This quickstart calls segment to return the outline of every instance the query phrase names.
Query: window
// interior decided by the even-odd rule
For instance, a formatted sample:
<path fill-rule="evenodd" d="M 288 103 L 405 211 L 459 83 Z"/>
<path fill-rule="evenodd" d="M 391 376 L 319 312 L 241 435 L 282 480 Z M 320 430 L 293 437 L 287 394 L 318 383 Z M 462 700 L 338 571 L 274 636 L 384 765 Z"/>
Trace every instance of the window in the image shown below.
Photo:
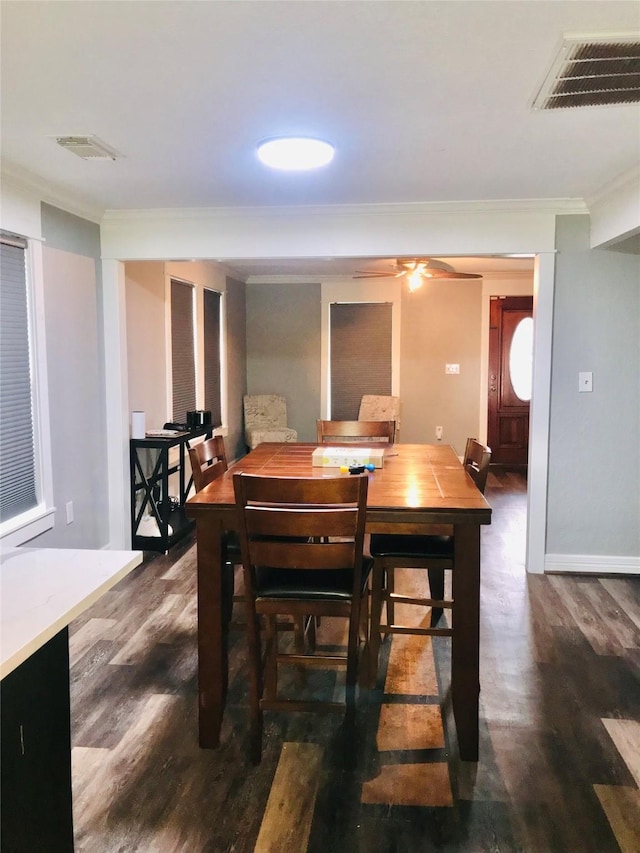
<path fill-rule="evenodd" d="M 392 303 L 331 303 L 330 308 L 330 418 L 338 420 L 357 420 L 361 398 L 365 394 L 392 395 Z"/>
<path fill-rule="evenodd" d="M 222 422 L 221 409 L 221 294 L 215 291 L 204 289 L 203 300 L 204 373 L 204 408 L 211 411 L 212 421 L 213 426 L 220 426 Z"/>
<path fill-rule="evenodd" d="M 189 284 L 171 279 L 171 328 L 173 421 L 183 423 L 187 421 L 186 412 L 196 410 L 196 389 L 194 327 L 194 287 Z"/>
<path fill-rule="evenodd" d="M 0 522 L 5 522 L 37 506 L 33 416 L 30 344 L 26 270 L 26 241 L 7 242 L 3 236 L 0 246 L 1 272 L 0 313 L 0 406 L 2 413 L 0 435 L 0 480 L 2 487 L 0 498 Z"/>
<path fill-rule="evenodd" d="M 31 248 L 25 238 L 0 232 L 0 412 L 0 535 L 8 545 L 19 545 L 53 526 L 53 516 L 49 438 L 45 426 L 48 421 L 44 343 L 36 340 L 36 317 L 41 313 L 36 310 L 41 294 L 34 282 L 33 267 L 40 269 L 41 245 Z"/>
<path fill-rule="evenodd" d="M 525 316 L 518 324 L 514 332 L 511 343 L 509 355 L 509 373 L 514 392 L 520 400 L 527 402 L 531 401 L 532 391 L 533 344 L 533 319 Z"/>

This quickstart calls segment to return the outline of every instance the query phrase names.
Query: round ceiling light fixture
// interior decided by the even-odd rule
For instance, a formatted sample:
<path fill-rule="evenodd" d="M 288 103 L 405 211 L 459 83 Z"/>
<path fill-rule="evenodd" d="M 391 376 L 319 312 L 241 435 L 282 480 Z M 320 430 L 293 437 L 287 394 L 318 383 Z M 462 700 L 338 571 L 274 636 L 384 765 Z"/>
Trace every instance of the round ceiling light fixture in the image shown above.
<path fill-rule="evenodd" d="M 275 169 L 290 171 L 298 171 L 314 169 L 328 164 L 333 158 L 335 151 L 334 146 L 327 142 L 319 139 L 308 137 L 279 137 L 267 139 L 259 143 L 257 151 L 259 159 L 266 165 Z"/>

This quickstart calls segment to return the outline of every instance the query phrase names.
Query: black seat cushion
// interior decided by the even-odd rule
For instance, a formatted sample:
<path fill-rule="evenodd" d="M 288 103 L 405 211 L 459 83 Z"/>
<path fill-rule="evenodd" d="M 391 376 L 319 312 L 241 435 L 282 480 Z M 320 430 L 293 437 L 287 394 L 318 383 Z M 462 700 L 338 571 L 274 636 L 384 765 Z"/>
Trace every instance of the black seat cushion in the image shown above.
<path fill-rule="evenodd" d="M 425 535 L 372 534 L 370 542 L 370 554 L 375 557 L 406 557 L 410 558 L 431 557 L 438 558 L 453 557 L 453 537 L 449 536 Z"/>
<path fill-rule="evenodd" d="M 310 570 L 298 569 L 294 570 L 273 568 L 256 568 L 256 594 L 258 598 L 298 598 L 310 600 L 350 600 L 353 586 L 353 569 L 335 570 Z M 364 557 L 362 567 L 362 587 L 364 591 L 374 562 L 370 558 Z"/>
<path fill-rule="evenodd" d="M 236 531 L 225 531 L 222 536 L 222 547 L 223 559 L 233 557 L 237 557 L 239 563 L 241 553 L 240 544 Z"/>

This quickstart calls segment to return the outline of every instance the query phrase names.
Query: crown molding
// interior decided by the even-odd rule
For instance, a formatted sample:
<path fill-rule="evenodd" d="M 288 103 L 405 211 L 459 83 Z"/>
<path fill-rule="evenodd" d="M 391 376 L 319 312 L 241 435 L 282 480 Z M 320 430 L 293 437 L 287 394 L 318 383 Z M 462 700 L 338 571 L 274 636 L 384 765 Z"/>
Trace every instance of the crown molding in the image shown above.
<path fill-rule="evenodd" d="M 381 204 L 296 206 L 230 207 L 128 209 L 109 209 L 104 212 L 103 221 L 121 221 L 178 219 L 189 220 L 220 217 L 233 218 L 290 216 L 296 214 L 325 216 L 332 215 L 360 217 L 365 216 L 423 216 L 431 214 L 490 213 L 506 213 L 586 214 L 588 209 L 583 199 L 562 199 L 549 199 L 494 200 L 476 201 Z"/>
<path fill-rule="evenodd" d="M 597 191 L 588 197 L 587 202 L 589 209 L 605 200 L 611 195 L 634 185 L 634 189 L 637 193 L 640 189 L 640 165 L 635 167 L 620 174 L 617 178 L 603 186 Z"/>
<path fill-rule="evenodd" d="M 347 273 L 339 275 L 332 274 L 300 275 L 291 274 L 269 275 L 249 275 L 246 280 L 246 284 L 266 285 L 307 284 L 339 283 L 354 278 Z M 510 270 L 488 271 L 481 273 L 482 279 L 486 281 L 494 281 L 499 280 L 512 281 L 517 280 L 528 281 L 532 279 L 534 272 L 532 268 L 525 270 Z M 436 283 L 443 280 L 433 279 Z M 378 277 L 372 280 L 379 280 Z M 393 279 L 393 275 L 388 278 Z"/>
<path fill-rule="evenodd" d="M 59 185 L 48 182 L 36 175 L 14 164 L 7 162 L 2 163 L 2 181 L 8 179 L 18 188 L 40 199 L 40 201 L 46 203 L 100 225 L 105 209 L 71 193 Z"/>

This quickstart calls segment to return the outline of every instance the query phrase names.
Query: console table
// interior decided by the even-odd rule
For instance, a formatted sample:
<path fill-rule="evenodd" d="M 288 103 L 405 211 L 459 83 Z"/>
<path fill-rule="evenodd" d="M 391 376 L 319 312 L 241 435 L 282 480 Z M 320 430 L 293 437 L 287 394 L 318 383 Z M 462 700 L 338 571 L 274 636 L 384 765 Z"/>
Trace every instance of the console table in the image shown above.
<path fill-rule="evenodd" d="M 74 849 L 72 803 L 68 624 L 142 561 L 142 553 L 126 551 L 13 548 L 0 554 L 0 637 L 1 775 L 0 802 L 2 851 L 46 851 L 50 853 L 69 853 Z"/>
<path fill-rule="evenodd" d="M 151 437 L 130 440 L 131 504 L 132 548 L 138 549 L 165 552 L 194 526 L 194 522 L 186 517 L 184 508 L 192 483 L 187 451 L 191 440 L 202 436 L 209 437 L 213 428 L 209 425 L 168 437 Z M 178 476 L 177 494 L 172 497 L 169 492 L 169 478 L 174 475 Z M 172 462 L 169 452 L 175 448 L 178 456 Z"/>

